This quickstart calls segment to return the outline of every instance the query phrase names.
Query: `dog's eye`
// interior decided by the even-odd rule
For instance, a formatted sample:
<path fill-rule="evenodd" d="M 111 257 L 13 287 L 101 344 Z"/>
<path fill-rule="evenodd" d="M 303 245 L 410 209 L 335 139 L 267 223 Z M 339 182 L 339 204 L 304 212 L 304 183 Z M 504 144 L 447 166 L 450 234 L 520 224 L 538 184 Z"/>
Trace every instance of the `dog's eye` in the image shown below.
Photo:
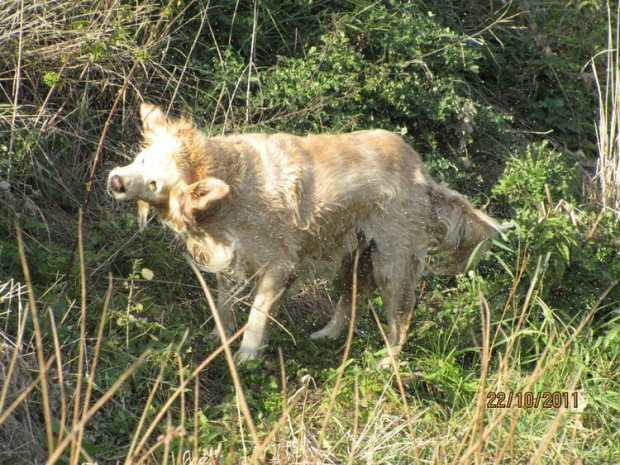
<path fill-rule="evenodd" d="M 154 192 L 156 192 L 157 188 L 157 184 L 156 181 L 149 181 L 148 184 L 149 189 Z"/>

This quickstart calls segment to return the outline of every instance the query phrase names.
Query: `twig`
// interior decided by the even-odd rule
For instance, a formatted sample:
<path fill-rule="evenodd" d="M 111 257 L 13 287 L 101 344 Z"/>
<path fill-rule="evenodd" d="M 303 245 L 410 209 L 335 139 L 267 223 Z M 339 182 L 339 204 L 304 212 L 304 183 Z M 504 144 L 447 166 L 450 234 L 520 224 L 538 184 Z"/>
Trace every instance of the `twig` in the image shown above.
<path fill-rule="evenodd" d="M 59 108 L 55 113 L 49 120 L 44 123 L 41 129 L 41 133 L 45 133 L 55 122 L 55 121 L 62 112 L 67 104 L 72 98 L 79 82 L 84 78 L 92 63 L 89 59 L 85 65 L 80 75 L 69 92 L 67 96 Z M 37 122 L 41 114 L 43 107 L 43 105 L 41 111 L 37 117 Z"/>
<path fill-rule="evenodd" d="M 173 94 L 166 112 L 169 112 L 172 106 L 182 82 L 184 76 L 187 70 L 189 63 L 191 57 L 197 44 L 198 40 L 201 36 L 203 28 L 208 17 L 207 13 L 210 6 L 210 0 L 209 0 L 203 11 L 201 11 L 202 15 L 202 20 L 189 51 L 187 54 L 186 60 L 176 84 Z"/>

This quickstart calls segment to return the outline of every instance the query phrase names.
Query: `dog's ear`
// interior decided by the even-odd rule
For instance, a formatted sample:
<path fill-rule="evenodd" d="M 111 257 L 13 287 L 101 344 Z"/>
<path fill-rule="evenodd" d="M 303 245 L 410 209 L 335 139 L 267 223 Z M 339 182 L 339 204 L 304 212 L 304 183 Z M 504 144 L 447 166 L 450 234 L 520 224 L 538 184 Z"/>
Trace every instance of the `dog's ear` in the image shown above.
<path fill-rule="evenodd" d="M 195 216 L 195 211 L 203 211 L 207 210 L 210 204 L 214 202 L 222 199 L 227 196 L 230 191 L 230 186 L 225 182 L 217 178 L 209 177 L 185 187 L 182 194 L 184 198 L 179 204 L 182 211 L 182 215 L 188 220 L 193 220 Z"/>
<path fill-rule="evenodd" d="M 149 103 L 143 103 L 140 108 L 140 114 L 143 130 L 146 135 L 155 131 L 159 128 L 165 128 L 168 124 L 168 120 L 161 108 Z"/>
<path fill-rule="evenodd" d="M 226 182 L 214 177 L 209 177 L 190 185 L 185 188 L 185 192 L 191 200 L 191 205 L 193 209 L 200 210 L 205 210 L 209 204 L 225 197 L 230 192 L 230 187 Z"/>

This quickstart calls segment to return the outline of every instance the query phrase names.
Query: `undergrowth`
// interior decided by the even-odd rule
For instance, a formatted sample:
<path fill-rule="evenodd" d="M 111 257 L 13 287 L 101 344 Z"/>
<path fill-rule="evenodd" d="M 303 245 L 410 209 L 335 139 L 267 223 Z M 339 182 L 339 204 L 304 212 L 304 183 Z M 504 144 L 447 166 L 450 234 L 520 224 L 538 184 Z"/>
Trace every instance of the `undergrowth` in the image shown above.
<path fill-rule="evenodd" d="M 619 463 L 620 371 L 620 242 L 615 180 L 617 73 L 617 12 L 602 0 L 559 2 L 346 1 L 168 2 L 10 0 L 0 3 L 0 463 Z M 420 151 L 435 179 L 449 183 L 481 205 L 490 201 L 490 214 L 511 224 L 476 270 L 454 278 L 424 276 L 408 342 L 397 365 L 386 371 L 376 366 L 384 352 L 382 301 L 359 302 L 355 337 L 318 343 L 307 336 L 330 318 L 334 297 L 325 286 L 313 287 L 284 306 L 264 359 L 235 369 L 227 350 L 209 338 L 214 323 L 205 290 L 214 287 L 211 276 L 202 284 L 183 258 L 184 244 L 154 223 L 140 232 L 133 212 L 114 204 L 103 192 L 108 168 L 131 156 L 139 139 L 135 110 L 143 98 L 192 115 L 207 132 L 342 132 L 373 127 L 399 132 Z M 237 290 L 239 321 L 243 321 L 251 286 Z"/>

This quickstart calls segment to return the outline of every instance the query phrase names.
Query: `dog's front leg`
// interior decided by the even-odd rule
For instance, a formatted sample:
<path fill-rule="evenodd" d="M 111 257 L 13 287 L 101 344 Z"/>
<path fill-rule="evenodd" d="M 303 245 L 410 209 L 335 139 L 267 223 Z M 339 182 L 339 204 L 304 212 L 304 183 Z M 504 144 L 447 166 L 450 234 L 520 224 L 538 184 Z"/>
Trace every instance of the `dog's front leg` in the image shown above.
<path fill-rule="evenodd" d="M 289 285 L 290 273 L 283 267 L 272 267 L 264 273 L 259 282 L 256 295 L 250 311 L 247 328 L 245 332 L 239 349 L 235 356 L 238 363 L 243 363 L 249 360 L 256 359 L 267 345 L 269 320 L 275 317 L 284 293 Z"/>

